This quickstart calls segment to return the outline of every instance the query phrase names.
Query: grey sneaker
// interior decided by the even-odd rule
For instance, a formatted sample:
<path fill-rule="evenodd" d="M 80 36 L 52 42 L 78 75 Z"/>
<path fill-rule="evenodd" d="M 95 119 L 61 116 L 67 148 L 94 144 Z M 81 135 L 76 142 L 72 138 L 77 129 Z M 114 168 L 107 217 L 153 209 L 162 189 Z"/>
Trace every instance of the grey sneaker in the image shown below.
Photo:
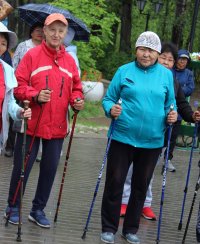
<path fill-rule="evenodd" d="M 114 243 L 114 234 L 110 232 L 102 232 L 101 235 L 101 241 L 103 241 L 105 243 Z"/>
<path fill-rule="evenodd" d="M 140 241 L 136 234 L 129 233 L 125 234 L 122 233 L 122 237 L 129 243 L 134 244 L 140 244 Z"/>
<path fill-rule="evenodd" d="M 171 172 L 175 172 L 176 170 L 176 169 L 171 162 L 171 160 L 168 160 L 168 171 Z"/>

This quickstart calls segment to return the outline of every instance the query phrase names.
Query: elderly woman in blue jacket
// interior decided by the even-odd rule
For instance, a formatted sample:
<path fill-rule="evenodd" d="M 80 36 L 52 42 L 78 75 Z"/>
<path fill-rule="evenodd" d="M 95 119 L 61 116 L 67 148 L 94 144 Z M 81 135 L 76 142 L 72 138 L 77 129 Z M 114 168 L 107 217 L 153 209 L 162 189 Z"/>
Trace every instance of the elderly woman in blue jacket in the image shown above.
<path fill-rule="evenodd" d="M 139 222 L 146 194 L 147 189 L 164 142 L 164 134 L 167 123 L 173 123 L 177 120 L 176 104 L 174 94 L 173 77 L 171 72 L 157 62 L 158 56 L 161 50 L 161 45 L 159 37 L 153 32 L 148 31 L 141 34 L 138 38 L 136 44 L 136 61 L 127 64 L 120 67 L 114 76 L 103 100 L 103 107 L 107 116 L 111 118 L 117 119 L 108 155 L 107 166 L 106 179 L 102 203 L 101 215 L 102 219 L 102 229 L 101 240 L 106 243 L 114 243 L 114 236 L 118 229 L 123 188 L 126 177 L 130 165 L 133 161 L 134 168 L 131 186 L 131 192 L 122 230 L 122 236 L 130 243 L 140 243 L 139 239 L 136 234 L 139 227 Z M 118 99 L 122 99 L 122 105 L 117 105 Z M 170 107 L 173 103 L 175 110 L 170 111 Z M 108 135 L 109 138 L 111 127 L 110 129 Z"/>

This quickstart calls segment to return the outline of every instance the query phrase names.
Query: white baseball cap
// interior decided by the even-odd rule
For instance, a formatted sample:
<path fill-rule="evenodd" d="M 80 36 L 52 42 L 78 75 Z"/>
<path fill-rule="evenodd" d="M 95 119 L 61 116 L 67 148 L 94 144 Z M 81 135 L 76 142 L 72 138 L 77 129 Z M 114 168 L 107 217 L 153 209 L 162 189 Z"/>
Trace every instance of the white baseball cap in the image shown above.
<path fill-rule="evenodd" d="M 140 47 L 146 47 L 154 50 L 158 52 L 159 54 L 161 51 L 161 44 L 160 39 L 156 33 L 150 31 L 146 31 L 146 32 L 141 33 L 136 42 L 135 48 Z"/>
<path fill-rule="evenodd" d="M 17 45 L 17 41 L 18 39 L 16 33 L 8 30 L 8 29 L 1 21 L 0 24 L 0 33 L 7 33 L 9 38 L 9 42 L 8 49 L 12 49 L 13 48 Z"/>

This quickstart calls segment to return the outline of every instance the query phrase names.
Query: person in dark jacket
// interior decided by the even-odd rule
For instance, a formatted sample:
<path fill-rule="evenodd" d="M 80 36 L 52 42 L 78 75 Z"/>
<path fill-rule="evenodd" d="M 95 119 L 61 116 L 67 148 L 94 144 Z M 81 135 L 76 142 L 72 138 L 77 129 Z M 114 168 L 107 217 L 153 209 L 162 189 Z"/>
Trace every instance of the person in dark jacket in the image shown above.
<path fill-rule="evenodd" d="M 56 173 L 62 147 L 64 139 L 68 133 L 69 127 L 67 117 L 69 103 L 75 110 L 82 110 L 84 105 L 82 87 L 81 82 L 75 62 L 71 56 L 67 54 L 62 44 L 67 30 L 68 23 L 66 19 L 62 14 L 55 13 L 48 16 L 45 21 L 43 31 L 44 29 L 45 40 L 39 45 L 29 50 L 24 56 L 20 62 L 15 72 L 18 83 L 18 87 L 15 89 L 14 94 L 19 101 L 26 99 L 30 101 L 33 115 L 27 126 L 26 150 L 28 150 L 33 137 L 36 136 L 33 145 L 24 175 L 24 191 L 31 170 L 38 152 L 40 140 L 42 140 L 42 144 L 43 148 L 37 187 L 31 210 L 28 219 L 43 228 L 50 228 L 50 222 L 46 216 L 44 210 L 48 201 Z M 20 177 L 20 173 L 22 157 L 23 134 L 18 132 L 14 154 L 14 165 L 11 178 L 8 199 L 8 205 L 5 214 L 5 216 L 11 224 L 19 224 L 19 204 L 20 201 L 18 193 L 15 203 L 13 203 L 13 198 L 15 194 L 17 183 Z M 35 133 L 35 129 L 38 122 L 38 116 L 42 113 L 38 128 Z"/>
<path fill-rule="evenodd" d="M 193 72 L 187 68 L 187 66 L 190 61 L 190 56 L 188 51 L 183 49 L 182 49 L 178 51 L 178 55 L 176 61 L 175 59 L 175 64 L 172 70 L 176 81 L 179 83 L 185 96 L 187 100 L 194 90 L 195 86 L 194 85 L 194 79 Z M 174 124 L 173 129 L 172 135 L 170 143 L 169 154 L 169 165 L 168 169 L 170 172 L 174 172 L 177 170 L 174 166 L 171 161 L 173 157 L 173 153 L 176 143 L 176 139 L 177 139 L 181 123 L 182 118 L 183 117 L 179 114 L 177 122 Z M 164 154 L 166 157 L 166 150 Z"/>
<path fill-rule="evenodd" d="M 187 68 L 188 65 L 190 61 L 190 55 L 188 51 L 183 49 L 182 49 L 178 51 L 178 55 L 174 66 L 172 70 L 175 78 L 179 83 L 181 86 L 184 93 L 185 97 L 189 97 L 192 93 L 193 92 L 195 87 L 194 83 L 194 79 L 193 72 Z"/>
<path fill-rule="evenodd" d="M 189 122 L 193 122 L 200 121 L 200 112 L 196 111 L 194 112 L 186 99 L 181 87 L 181 86 L 178 81 L 174 79 L 174 89 L 177 108 L 178 113 L 182 116 L 185 121 Z M 175 45 L 167 42 L 162 44 L 161 54 L 159 55 L 158 62 L 163 65 L 168 69 L 172 69 L 173 66 L 177 56 L 177 49 Z M 152 209 L 151 210 L 152 194 L 152 185 L 153 179 L 152 179 L 149 186 L 144 204 L 142 213 L 143 217 L 149 220 L 156 220 L 156 216 Z M 121 211 L 120 215 L 123 216 L 125 215 L 128 202 L 130 194 L 131 181 L 132 171 L 132 166 L 131 164 L 124 186 L 124 188 L 122 200 Z M 165 138 L 165 146 L 167 146 L 167 140 L 168 136 L 166 131 Z"/>

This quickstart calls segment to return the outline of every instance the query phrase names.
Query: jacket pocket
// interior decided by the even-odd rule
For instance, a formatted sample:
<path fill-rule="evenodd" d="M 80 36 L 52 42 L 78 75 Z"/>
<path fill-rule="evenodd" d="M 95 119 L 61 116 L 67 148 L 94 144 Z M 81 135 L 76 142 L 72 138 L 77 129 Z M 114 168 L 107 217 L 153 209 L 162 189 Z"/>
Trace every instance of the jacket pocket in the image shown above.
<path fill-rule="evenodd" d="M 60 90 L 60 95 L 58 96 L 62 97 L 63 88 L 65 79 L 63 76 L 62 78 Z"/>

